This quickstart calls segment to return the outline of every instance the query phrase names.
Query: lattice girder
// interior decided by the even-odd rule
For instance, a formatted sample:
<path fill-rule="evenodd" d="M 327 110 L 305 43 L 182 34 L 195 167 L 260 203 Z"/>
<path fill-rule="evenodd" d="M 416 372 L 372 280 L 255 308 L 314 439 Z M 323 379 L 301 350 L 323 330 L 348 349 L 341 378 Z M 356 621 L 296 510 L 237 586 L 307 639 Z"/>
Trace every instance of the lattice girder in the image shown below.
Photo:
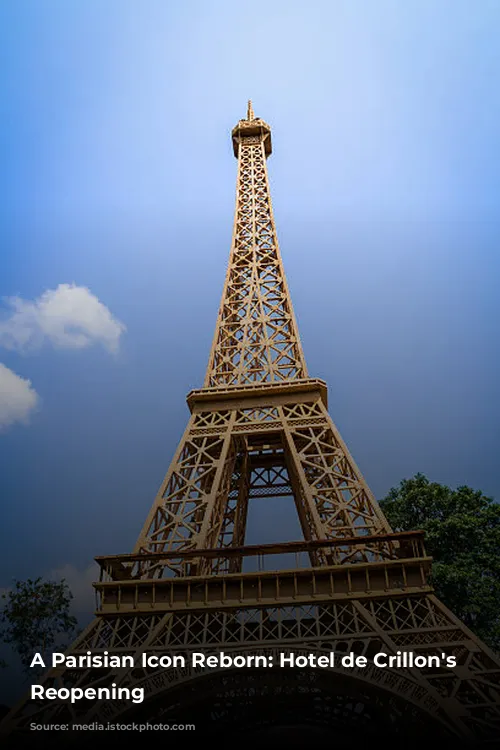
<path fill-rule="evenodd" d="M 308 400 L 298 403 L 296 394 L 286 398 L 286 388 L 282 386 L 280 395 L 271 393 L 255 407 L 245 396 L 245 392 L 215 408 L 208 402 L 194 410 L 176 456 L 163 483 L 136 547 L 136 552 L 182 551 L 243 543 L 248 502 L 251 497 L 293 496 L 305 539 L 325 539 L 387 533 L 390 529 L 324 406 L 322 395 L 314 390 L 309 393 Z M 233 538 L 235 513 L 240 507 L 237 539 Z M 244 462 L 246 469 L 242 479 L 239 468 Z M 358 560 L 363 551 L 357 548 L 356 555 Z"/>
<path fill-rule="evenodd" d="M 189 651 L 203 650 L 206 654 L 217 651 L 273 655 L 277 664 L 280 654 L 292 650 L 296 655 L 335 652 L 339 661 L 342 654 L 350 651 L 368 658 L 367 668 L 343 670 L 340 666 L 332 671 L 401 697 L 461 736 L 491 738 L 500 733 L 500 712 L 497 707 L 500 690 L 500 665 L 494 654 L 487 649 L 431 594 L 424 594 L 383 600 L 377 598 L 330 603 L 314 601 L 298 605 L 252 608 L 244 607 L 221 611 L 196 610 L 186 613 L 145 614 L 98 617 L 67 652 L 75 655 L 108 650 L 114 654 L 135 655 L 136 669 L 53 669 L 44 677 L 43 685 L 63 687 L 108 685 L 111 681 L 120 686 L 142 686 L 149 701 L 159 691 L 172 691 L 186 680 L 195 679 L 203 673 L 189 664 Z M 90 721 L 98 716 L 99 720 L 115 720 L 129 713 L 132 706 L 124 700 L 106 704 L 97 701 L 71 705 L 54 705 L 48 712 L 46 704 L 23 700 L 9 718 L 19 730 L 43 715 L 43 721 Z M 375 653 L 397 654 L 405 640 L 411 642 L 415 654 L 440 654 L 443 650 L 457 657 L 457 667 L 446 671 L 433 668 L 381 669 L 370 665 Z M 139 666 L 142 652 L 153 654 L 184 654 L 188 662 L 186 668 L 161 669 Z"/>

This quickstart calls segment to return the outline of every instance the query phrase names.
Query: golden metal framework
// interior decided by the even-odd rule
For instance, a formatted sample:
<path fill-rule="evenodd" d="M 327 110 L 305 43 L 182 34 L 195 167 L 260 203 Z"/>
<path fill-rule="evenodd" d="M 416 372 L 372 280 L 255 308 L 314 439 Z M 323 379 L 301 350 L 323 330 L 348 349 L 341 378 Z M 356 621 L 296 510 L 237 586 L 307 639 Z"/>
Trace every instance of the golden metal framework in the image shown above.
<path fill-rule="evenodd" d="M 276 236 L 266 163 L 271 151 L 271 127 L 254 115 L 250 101 L 247 115 L 231 132 L 238 168 L 235 219 L 229 263 L 204 385 L 188 394 L 190 420 L 132 554 L 96 558 L 101 568 L 95 619 L 69 650 L 74 655 L 107 650 L 117 654 L 215 652 L 220 649 L 272 654 L 289 649 L 297 653 L 354 651 L 369 658 L 368 668 L 356 670 L 331 669 L 327 686 L 324 674 L 301 673 L 302 694 L 323 694 L 323 709 L 309 707 L 309 720 L 333 725 L 341 715 L 358 724 L 367 711 L 403 717 L 416 733 L 422 718 L 447 736 L 488 743 L 500 734 L 500 664 L 498 657 L 437 600 L 427 580 L 431 564 L 420 532 L 393 533 L 327 411 L 327 384 L 308 375 Z M 150 714 L 168 718 L 192 695 L 192 683 L 211 714 L 230 720 L 223 696 L 267 695 L 278 702 L 296 678 L 276 669 L 263 685 L 261 676 L 247 671 L 241 676 L 213 674 L 202 682 L 199 669 L 136 668 L 132 669 L 51 669 L 43 683 L 59 687 L 120 685 L 144 687 Z M 245 529 L 250 499 L 293 496 L 304 536 L 301 542 L 245 546 Z M 25 699 L 6 718 L 10 729 L 22 730 L 38 719 L 108 720 L 130 715 L 131 704 L 123 701 L 47 706 Z M 370 660 L 379 650 L 395 655 L 400 649 L 427 655 L 445 653 L 457 657 L 456 668 L 379 669 Z"/>

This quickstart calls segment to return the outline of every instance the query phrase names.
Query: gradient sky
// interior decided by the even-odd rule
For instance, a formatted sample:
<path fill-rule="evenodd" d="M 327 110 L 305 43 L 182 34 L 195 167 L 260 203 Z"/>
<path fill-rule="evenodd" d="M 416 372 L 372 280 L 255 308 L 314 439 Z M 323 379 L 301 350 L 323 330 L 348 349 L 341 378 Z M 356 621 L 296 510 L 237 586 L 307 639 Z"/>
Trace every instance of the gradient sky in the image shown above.
<path fill-rule="evenodd" d="M 202 384 L 224 277 L 231 236 L 236 170 L 229 133 L 252 97 L 256 114 L 272 125 L 274 152 L 268 163 L 279 238 L 310 374 L 328 380 L 330 412 L 377 498 L 416 471 L 453 486 L 467 484 L 499 498 L 499 319 L 500 67 L 500 3 L 451 0 L 281 2 L 251 3 L 147 0 L 4 0 L 0 5 L 2 171 L 0 176 L 1 296 L 33 300 L 65 283 L 85 287 L 126 327 L 115 354 L 98 344 L 77 349 L 57 346 L 46 340 L 35 350 L 0 349 L 0 362 L 33 385 L 40 399 L 27 424 L 16 423 L 0 432 L 1 517 L 1 588 L 20 578 L 64 570 L 83 580 L 94 555 L 131 551 L 189 416 L 184 395 Z M 295 522 L 276 504 L 252 509 L 249 542 L 295 533 Z"/>

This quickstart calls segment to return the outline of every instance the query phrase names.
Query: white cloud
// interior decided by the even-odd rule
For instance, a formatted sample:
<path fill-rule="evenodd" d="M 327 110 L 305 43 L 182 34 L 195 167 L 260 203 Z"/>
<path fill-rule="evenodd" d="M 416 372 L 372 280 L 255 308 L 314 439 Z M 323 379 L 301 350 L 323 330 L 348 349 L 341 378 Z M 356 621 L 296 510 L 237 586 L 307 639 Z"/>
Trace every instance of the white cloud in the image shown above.
<path fill-rule="evenodd" d="M 17 422 L 27 423 L 30 414 L 37 405 L 39 401 L 38 395 L 31 385 L 30 381 L 19 376 L 0 362 L 0 430 L 9 426 Z"/>
<path fill-rule="evenodd" d="M 68 284 L 61 284 L 55 289 L 46 291 L 34 301 L 24 300 L 18 297 L 7 298 L 6 302 L 12 308 L 12 312 L 0 322 L 0 346 L 21 351 L 39 347 L 47 339 L 55 348 L 80 349 L 99 343 L 111 352 L 117 352 L 119 345 L 119 340 L 126 327 L 112 315 L 108 308 L 87 288 Z"/>

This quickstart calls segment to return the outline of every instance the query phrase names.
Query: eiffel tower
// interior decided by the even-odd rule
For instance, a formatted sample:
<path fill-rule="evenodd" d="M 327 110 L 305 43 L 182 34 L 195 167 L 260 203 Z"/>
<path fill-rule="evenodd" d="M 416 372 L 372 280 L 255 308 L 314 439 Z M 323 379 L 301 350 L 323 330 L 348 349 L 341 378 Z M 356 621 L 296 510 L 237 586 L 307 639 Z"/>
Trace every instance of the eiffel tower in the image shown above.
<path fill-rule="evenodd" d="M 95 619 L 70 648 L 68 654 L 103 653 L 135 656 L 135 668 L 50 669 L 41 684 L 56 687 L 141 686 L 145 702 L 90 700 L 52 704 L 25 697 L 3 722 L 12 737 L 27 730 L 31 722 L 110 722 L 140 720 L 171 722 L 196 718 L 220 738 L 220 732 L 272 738 L 272 726 L 289 727 L 297 739 L 303 726 L 312 742 L 316 731 L 340 738 L 375 737 L 423 738 L 429 736 L 488 746 L 500 737 L 500 663 L 497 657 L 437 599 L 429 582 L 430 562 L 421 532 L 393 533 L 328 413 L 326 382 L 308 375 L 277 240 L 266 162 L 272 151 L 270 126 L 255 115 L 249 101 L 247 116 L 232 129 L 232 142 L 238 163 L 235 217 L 229 263 L 204 385 L 186 396 L 191 417 L 132 554 L 96 558 L 100 568 Z M 332 668 L 204 669 L 186 662 L 185 668 L 141 666 L 141 655 L 217 654 L 221 652 L 273 656 L 275 666 L 281 653 L 300 655 L 333 653 L 338 659 Z M 304 537 L 299 541 L 245 546 L 248 505 L 254 497 L 270 502 L 275 498 L 293 497 Z M 456 667 L 379 667 L 372 662 L 376 653 L 396 654 L 407 651 L 422 656 L 447 654 L 456 657 Z M 368 659 L 365 668 L 343 668 L 339 658 L 350 652 Z"/>

